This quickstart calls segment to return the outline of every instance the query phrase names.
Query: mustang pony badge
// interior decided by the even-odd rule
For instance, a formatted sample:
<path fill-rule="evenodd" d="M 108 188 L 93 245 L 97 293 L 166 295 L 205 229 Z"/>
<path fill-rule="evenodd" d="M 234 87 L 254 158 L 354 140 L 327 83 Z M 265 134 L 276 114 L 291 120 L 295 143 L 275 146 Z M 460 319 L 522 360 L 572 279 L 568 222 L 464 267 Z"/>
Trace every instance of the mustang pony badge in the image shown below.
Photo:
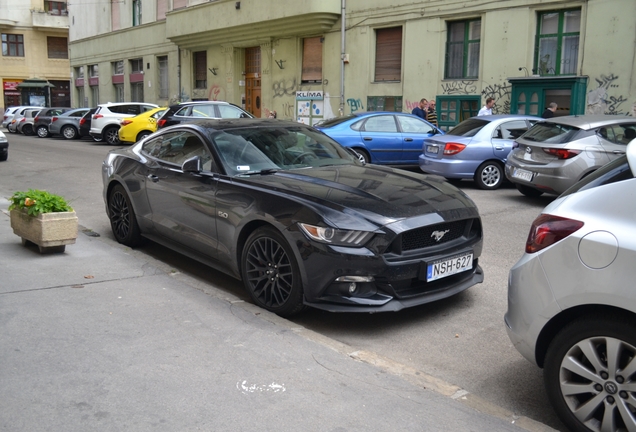
<path fill-rule="evenodd" d="M 431 237 L 434 237 L 435 242 L 439 242 L 448 231 L 449 233 L 449 230 L 448 229 L 443 231 L 437 230 L 433 232 L 432 231 Z"/>

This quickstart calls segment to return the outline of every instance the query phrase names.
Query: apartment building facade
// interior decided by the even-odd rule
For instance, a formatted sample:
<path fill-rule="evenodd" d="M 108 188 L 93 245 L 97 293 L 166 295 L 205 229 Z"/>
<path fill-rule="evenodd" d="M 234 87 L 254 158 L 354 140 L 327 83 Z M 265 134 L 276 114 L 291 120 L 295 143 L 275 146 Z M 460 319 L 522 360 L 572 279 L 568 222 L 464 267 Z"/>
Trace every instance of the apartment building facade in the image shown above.
<path fill-rule="evenodd" d="M 636 3 L 632 0 L 515 0 L 485 1 L 432 0 L 412 1 L 360 0 L 210 0 L 94 0 L 69 6 L 73 105 L 87 106 L 109 101 L 144 101 L 165 105 L 188 100 L 225 100 L 242 106 L 255 115 L 265 117 L 275 110 L 279 118 L 293 119 L 311 124 L 331 116 L 369 110 L 411 111 L 421 98 L 436 99 L 440 125 L 446 129 L 477 112 L 489 96 L 495 99 L 494 112 L 541 114 L 549 102 L 558 102 L 560 115 L 594 113 L 634 115 L 636 99 Z"/>
<path fill-rule="evenodd" d="M 66 0 L 60 1 L 38 0 L 0 0 L 0 36 L 2 44 L 2 55 L 0 59 L 0 113 L 7 107 L 19 105 L 54 106 L 71 106 L 70 65 L 68 48 L 69 20 Z"/>

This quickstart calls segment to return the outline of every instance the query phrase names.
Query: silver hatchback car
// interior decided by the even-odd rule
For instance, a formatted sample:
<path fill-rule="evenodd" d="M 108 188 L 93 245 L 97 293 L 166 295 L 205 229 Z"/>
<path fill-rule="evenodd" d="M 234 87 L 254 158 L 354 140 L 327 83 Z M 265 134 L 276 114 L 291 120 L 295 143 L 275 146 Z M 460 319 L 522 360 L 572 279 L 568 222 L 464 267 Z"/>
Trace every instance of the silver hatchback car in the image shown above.
<path fill-rule="evenodd" d="M 627 154 L 604 166 L 575 185 L 546 207 L 532 224 L 523 256 L 510 270 L 508 288 L 508 308 L 505 318 L 506 329 L 514 346 L 528 360 L 544 369 L 544 381 L 549 398 L 559 417 L 572 431 L 636 431 L 636 265 L 636 139 L 627 146 Z"/>
<path fill-rule="evenodd" d="M 636 118 L 624 116 L 585 115 L 553 118 L 536 124 L 516 140 L 506 162 L 505 171 L 506 176 L 517 188 L 525 196 L 538 196 L 544 193 L 559 195 L 578 181 L 612 160 L 624 154 L 626 145 L 636 137 Z"/>

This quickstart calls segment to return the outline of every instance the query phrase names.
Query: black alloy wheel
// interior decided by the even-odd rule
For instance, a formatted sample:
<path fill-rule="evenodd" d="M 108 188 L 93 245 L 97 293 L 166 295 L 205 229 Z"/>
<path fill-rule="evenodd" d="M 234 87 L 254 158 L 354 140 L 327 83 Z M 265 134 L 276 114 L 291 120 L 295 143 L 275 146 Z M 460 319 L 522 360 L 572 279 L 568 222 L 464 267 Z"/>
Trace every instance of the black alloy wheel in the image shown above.
<path fill-rule="evenodd" d="M 45 138 L 49 136 L 48 126 L 41 125 L 37 127 L 36 132 L 39 138 Z"/>
<path fill-rule="evenodd" d="M 109 144 L 112 145 L 116 145 L 120 144 L 119 138 L 118 135 L 118 129 L 119 128 L 110 126 L 105 129 L 103 133 L 104 140 Z"/>
<path fill-rule="evenodd" d="M 22 133 L 26 136 L 30 136 L 34 134 L 33 127 L 32 125 L 28 124 L 22 127 Z"/>
<path fill-rule="evenodd" d="M 546 355 L 544 369 L 544 380 L 547 392 L 552 405 L 563 422 L 573 431 L 604 431 L 615 432 L 636 430 L 636 327 L 632 316 L 617 314 L 613 317 L 605 316 L 585 316 L 570 323 L 560 331 L 550 344 Z"/>
<path fill-rule="evenodd" d="M 241 268 L 243 281 L 254 302 L 261 307 L 282 316 L 291 316 L 303 310 L 302 284 L 297 264 L 290 247 L 280 233 L 270 227 L 262 227 L 253 232 L 246 242 L 242 253 Z"/>
<path fill-rule="evenodd" d="M 476 171 L 474 176 L 474 180 L 479 188 L 483 190 L 494 190 L 499 188 L 503 184 L 504 176 L 503 167 L 497 161 L 486 161 L 479 166 Z"/>
<path fill-rule="evenodd" d="M 109 217 L 113 234 L 118 242 L 131 247 L 138 245 L 141 241 L 141 234 L 130 199 L 123 186 L 117 184 L 110 193 L 108 201 Z"/>

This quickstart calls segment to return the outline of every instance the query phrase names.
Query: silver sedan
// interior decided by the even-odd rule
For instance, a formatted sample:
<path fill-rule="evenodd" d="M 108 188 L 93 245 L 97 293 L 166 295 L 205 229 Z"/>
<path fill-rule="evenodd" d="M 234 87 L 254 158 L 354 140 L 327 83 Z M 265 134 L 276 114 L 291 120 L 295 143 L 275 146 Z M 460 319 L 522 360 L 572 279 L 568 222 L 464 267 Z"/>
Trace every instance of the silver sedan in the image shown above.
<path fill-rule="evenodd" d="M 505 316 L 506 329 L 513 344 L 528 360 L 544 369 L 544 380 L 551 403 L 564 423 L 573 430 L 610 431 L 636 431 L 636 293 L 634 289 L 636 253 L 636 139 L 627 146 L 627 154 L 604 166 L 571 188 L 545 208 L 532 224 L 523 257 L 510 269 L 508 291 L 508 310 Z"/>

